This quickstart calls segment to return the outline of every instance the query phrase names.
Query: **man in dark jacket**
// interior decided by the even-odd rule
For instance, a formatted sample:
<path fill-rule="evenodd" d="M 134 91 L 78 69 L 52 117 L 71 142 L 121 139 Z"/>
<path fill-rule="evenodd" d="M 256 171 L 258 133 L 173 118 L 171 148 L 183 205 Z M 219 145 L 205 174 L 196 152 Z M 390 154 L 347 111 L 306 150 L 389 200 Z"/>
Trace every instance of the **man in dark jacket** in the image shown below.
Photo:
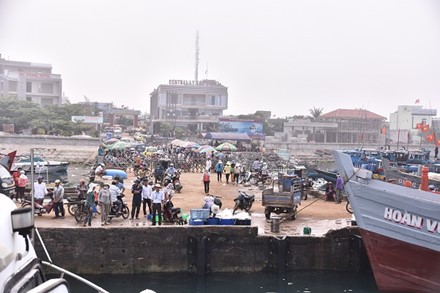
<path fill-rule="evenodd" d="M 136 215 L 136 219 L 139 219 L 139 215 L 141 206 L 142 196 L 142 186 L 140 182 L 140 180 L 135 180 L 133 185 L 131 189 L 132 193 L 133 193 L 132 206 L 131 216 L 131 220 L 133 220 L 135 215 Z"/>

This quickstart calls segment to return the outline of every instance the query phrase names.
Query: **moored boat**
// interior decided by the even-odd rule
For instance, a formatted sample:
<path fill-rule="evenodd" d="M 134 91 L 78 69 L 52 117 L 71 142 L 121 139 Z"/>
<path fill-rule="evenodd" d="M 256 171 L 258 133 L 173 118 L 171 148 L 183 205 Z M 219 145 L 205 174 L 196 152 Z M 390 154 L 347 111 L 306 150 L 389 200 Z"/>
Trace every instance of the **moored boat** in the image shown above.
<path fill-rule="evenodd" d="M 72 273 L 57 266 L 50 262 L 41 261 L 37 256 L 31 241 L 30 236 L 31 232 L 34 227 L 34 220 L 32 208 L 17 208 L 10 198 L 0 193 L 0 229 L 1 233 L 0 242 L 0 292 L 28 292 L 37 293 L 52 292 L 65 293 L 70 292 L 68 282 L 63 278 L 46 279 L 42 268 L 42 264 L 48 265 L 53 269 L 75 278 L 89 286 L 96 291 L 105 293 L 107 291 L 96 285 Z"/>
<path fill-rule="evenodd" d="M 421 176 L 415 174 L 404 172 L 390 165 L 390 163 L 387 159 L 383 159 L 383 166 L 386 180 L 389 182 L 395 183 L 406 186 L 407 183 L 411 188 L 420 189 L 421 180 Z M 440 181 L 433 178 L 428 178 L 428 184 L 433 185 L 437 188 L 440 188 Z"/>
<path fill-rule="evenodd" d="M 340 173 L 345 183 L 345 187 L 361 233 L 378 287 L 381 291 L 394 292 L 440 292 L 440 195 L 426 191 L 410 188 L 372 179 L 372 172 L 367 170 L 354 168 L 350 157 L 336 150 L 333 154 Z"/>

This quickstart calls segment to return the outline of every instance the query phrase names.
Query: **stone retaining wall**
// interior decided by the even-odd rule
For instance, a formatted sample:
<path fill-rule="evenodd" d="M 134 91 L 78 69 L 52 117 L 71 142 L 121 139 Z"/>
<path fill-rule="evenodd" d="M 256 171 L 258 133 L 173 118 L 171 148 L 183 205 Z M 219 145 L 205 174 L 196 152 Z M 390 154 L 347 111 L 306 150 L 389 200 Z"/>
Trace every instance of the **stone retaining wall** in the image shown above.
<path fill-rule="evenodd" d="M 191 272 L 201 274 L 216 272 L 246 272 L 275 271 L 282 272 L 300 269 L 312 269 L 358 271 L 369 268 L 369 263 L 360 239 L 358 229 L 353 227 L 330 232 L 324 237 L 286 237 L 282 238 L 262 236 L 257 236 L 257 228 L 248 226 L 176 226 L 142 227 L 125 228 L 41 228 L 39 231 L 55 264 L 79 274 L 133 274 L 151 272 Z M 36 248 L 41 259 L 46 260 L 44 252 L 37 239 Z"/>

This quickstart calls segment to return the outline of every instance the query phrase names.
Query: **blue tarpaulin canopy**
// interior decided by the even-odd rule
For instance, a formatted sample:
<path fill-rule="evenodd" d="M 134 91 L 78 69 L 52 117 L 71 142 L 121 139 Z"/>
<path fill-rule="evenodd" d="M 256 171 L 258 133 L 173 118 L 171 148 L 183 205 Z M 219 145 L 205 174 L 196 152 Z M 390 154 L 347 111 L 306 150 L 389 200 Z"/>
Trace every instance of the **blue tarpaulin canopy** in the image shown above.
<path fill-rule="evenodd" d="M 206 139 L 221 140 L 240 141 L 251 141 L 251 139 L 248 134 L 244 133 L 223 133 L 213 132 L 209 132 L 204 135 L 205 140 Z"/>

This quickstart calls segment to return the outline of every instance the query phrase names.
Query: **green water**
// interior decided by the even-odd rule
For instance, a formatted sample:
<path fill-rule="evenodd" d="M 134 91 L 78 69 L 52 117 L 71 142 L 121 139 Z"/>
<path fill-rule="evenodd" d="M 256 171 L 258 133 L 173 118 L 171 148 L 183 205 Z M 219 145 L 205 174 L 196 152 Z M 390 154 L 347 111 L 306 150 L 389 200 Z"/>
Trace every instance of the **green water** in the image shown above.
<path fill-rule="evenodd" d="M 204 276 L 199 276 L 191 274 L 177 273 L 159 273 L 132 275 L 113 275 L 83 276 L 98 285 L 111 292 L 141 292 L 142 290 L 149 289 L 159 292 L 237 292 L 241 293 L 250 292 L 283 292 L 316 293 L 348 292 L 359 293 L 374 293 L 379 292 L 375 284 L 374 279 L 371 273 L 356 273 L 325 271 L 296 271 L 287 273 L 285 276 L 280 276 L 270 273 L 217 273 Z M 69 280 L 72 292 L 95 292 L 92 290 L 88 289 L 74 281 Z"/>

